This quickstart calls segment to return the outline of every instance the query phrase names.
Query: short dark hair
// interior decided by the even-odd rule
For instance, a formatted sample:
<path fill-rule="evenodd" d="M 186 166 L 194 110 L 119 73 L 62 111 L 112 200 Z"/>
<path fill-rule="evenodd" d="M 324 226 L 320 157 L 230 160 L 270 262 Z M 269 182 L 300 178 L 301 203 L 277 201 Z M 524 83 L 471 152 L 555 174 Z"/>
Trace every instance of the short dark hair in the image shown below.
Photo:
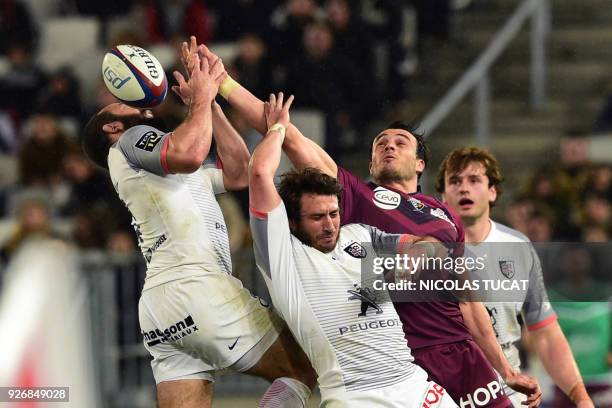
<path fill-rule="evenodd" d="M 301 197 L 305 194 L 328 195 L 334 195 L 340 200 L 343 189 L 336 179 L 315 168 L 307 168 L 299 172 L 294 170 L 283 175 L 279 188 L 279 193 L 283 201 L 286 208 L 288 219 L 294 221 L 300 220 L 301 215 Z"/>
<path fill-rule="evenodd" d="M 405 130 L 411 134 L 415 138 L 417 143 L 416 152 L 416 156 L 423 161 L 426 168 L 428 160 L 428 148 L 426 144 L 424 135 L 419 129 L 419 124 L 410 124 L 400 121 L 395 121 L 386 126 L 383 130 L 390 129 L 400 129 Z M 370 156 L 372 154 L 375 142 L 378 138 L 380 133 L 373 137 L 370 144 L 371 148 Z"/>
<path fill-rule="evenodd" d="M 477 147 L 463 147 L 452 151 L 449 153 L 439 167 L 435 183 L 435 187 L 439 194 L 444 193 L 445 187 L 445 173 L 454 174 L 460 173 L 472 162 L 480 163 L 484 166 L 486 175 L 489 181 L 489 187 L 495 187 L 498 200 L 502 192 L 501 184 L 503 181 L 503 176 L 498 161 L 492 153 L 485 149 Z M 492 202 L 489 206 L 493 207 L 496 202 Z"/>
<path fill-rule="evenodd" d="M 81 142 L 84 153 L 92 162 L 103 169 L 108 170 L 108 165 L 107 160 L 110 148 L 113 144 L 108 134 L 105 133 L 102 129 L 104 125 L 120 119 L 119 117 L 109 112 L 99 112 L 93 116 L 85 126 L 84 128 Z"/>

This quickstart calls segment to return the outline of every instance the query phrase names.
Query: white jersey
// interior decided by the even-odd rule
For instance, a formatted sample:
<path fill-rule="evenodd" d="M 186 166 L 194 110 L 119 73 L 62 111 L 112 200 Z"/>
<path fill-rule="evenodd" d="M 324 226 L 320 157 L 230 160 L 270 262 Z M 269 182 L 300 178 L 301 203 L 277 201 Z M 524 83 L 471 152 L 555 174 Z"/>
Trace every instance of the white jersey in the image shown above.
<path fill-rule="evenodd" d="M 285 207 L 282 203 L 268 214 L 250 215 L 257 264 L 264 276 L 275 307 L 282 316 L 307 355 L 319 376 L 319 383 L 322 394 L 323 406 L 337 396 L 356 391 L 367 391 L 390 386 L 411 378 L 420 369 L 412 363 L 413 359 L 403 333 L 401 322 L 387 293 L 374 292 L 361 288 L 361 266 L 369 250 L 365 246 L 399 241 L 400 235 L 385 234 L 373 227 L 357 224 L 342 226 L 336 249 L 326 254 L 303 243 L 290 233 Z"/>
<path fill-rule="evenodd" d="M 503 302 L 487 301 L 483 302 L 489 313 L 497 339 L 509 363 L 516 369 L 520 368 L 520 359 L 518 351 L 514 344 L 521 339 L 521 329 L 518 316 L 522 316 L 523 321 L 529 330 L 536 330 L 556 320 L 556 315 L 550 304 L 543 281 L 542 269 L 539 258 L 531 242 L 526 236 L 515 230 L 490 220 L 491 226 L 490 232 L 482 243 L 475 245 L 466 243 L 466 251 L 470 251 L 474 256 L 485 256 L 486 261 L 484 270 L 473 270 L 472 274 L 477 278 L 491 278 L 509 281 L 529 280 L 527 291 L 517 292 L 511 302 Z M 511 398 L 515 391 L 506 386 L 505 391 Z"/>
<path fill-rule="evenodd" d="M 127 130 L 110 150 L 108 158 L 108 165 L 112 182 L 120 198 L 128 208 L 133 218 L 133 225 L 137 234 L 141 251 L 147 262 L 147 273 L 144 290 L 179 278 L 216 273 L 231 274 L 232 268 L 226 224 L 214 195 L 225 192 L 222 173 L 219 169 L 202 167 L 192 174 L 168 174 L 165 157 L 169 135 L 149 126 L 135 126 Z"/>

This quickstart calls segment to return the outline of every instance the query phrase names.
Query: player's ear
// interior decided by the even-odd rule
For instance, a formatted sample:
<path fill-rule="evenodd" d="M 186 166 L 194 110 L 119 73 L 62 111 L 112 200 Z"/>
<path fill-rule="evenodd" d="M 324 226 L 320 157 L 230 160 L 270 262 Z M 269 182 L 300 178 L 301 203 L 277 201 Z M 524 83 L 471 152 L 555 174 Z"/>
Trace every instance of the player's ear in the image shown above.
<path fill-rule="evenodd" d="M 497 198 L 497 191 L 496 186 L 492 186 L 490 187 L 489 188 L 489 202 L 494 204 Z"/>
<path fill-rule="evenodd" d="M 416 163 L 416 172 L 418 173 L 422 173 L 425 169 L 425 162 L 423 159 L 417 158 Z"/>
<path fill-rule="evenodd" d="M 115 121 L 108 123 L 104 124 L 102 129 L 104 133 L 110 134 L 114 134 L 123 132 L 125 130 L 124 127 L 123 123 L 119 121 Z"/>

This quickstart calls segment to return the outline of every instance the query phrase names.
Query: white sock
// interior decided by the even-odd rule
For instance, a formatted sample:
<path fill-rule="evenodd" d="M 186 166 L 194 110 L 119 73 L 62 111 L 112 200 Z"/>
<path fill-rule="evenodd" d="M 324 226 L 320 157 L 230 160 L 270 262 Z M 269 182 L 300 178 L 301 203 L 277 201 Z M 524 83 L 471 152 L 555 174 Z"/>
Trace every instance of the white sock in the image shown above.
<path fill-rule="evenodd" d="M 310 396 L 311 391 L 306 385 L 299 381 L 288 377 L 282 377 L 275 380 L 266 391 L 259 403 L 258 408 L 304 408 Z"/>

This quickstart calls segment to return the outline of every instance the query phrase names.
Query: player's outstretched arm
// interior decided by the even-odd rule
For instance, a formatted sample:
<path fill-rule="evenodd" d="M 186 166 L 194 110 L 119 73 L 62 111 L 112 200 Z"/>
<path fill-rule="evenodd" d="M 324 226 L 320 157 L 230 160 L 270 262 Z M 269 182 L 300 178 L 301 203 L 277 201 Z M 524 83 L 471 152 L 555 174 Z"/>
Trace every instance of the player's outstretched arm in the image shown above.
<path fill-rule="evenodd" d="M 536 407 L 540 406 L 542 393 L 539 384 L 534 378 L 518 372 L 514 370 L 507 360 L 495 336 L 491 323 L 490 318 L 484 306 L 481 302 L 471 301 L 469 302 L 460 302 L 460 306 L 466 325 L 475 341 L 484 353 L 488 360 L 495 369 L 502 377 L 508 386 L 516 391 L 527 395 L 527 407 Z"/>
<path fill-rule="evenodd" d="M 316 168 L 333 177 L 337 177 L 337 166 L 333 159 L 316 143 L 303 135 L 299 129 L 290 123 L 286 129 L 286 136 L 284 140 L 283 149 L 295 167 L 299 170 L 309 167 Z M 264 110 L 264 103 L 255 96 L 248 90 L 227 75 L 220 87 L 220 93 L 240 115 L 244 117 L 250 125 L 263 135 L 268 131 Z M 207 58 L 211 64 L 220 59 L 204 45 L 200 45 L 198 49 L 201 55 Z"/>
<path fill-rule="evenodd" d="M 539 357 L 550 376 L 556 385 L 580 408 L 592 408 L 594 406 L 586 390 L 581 376 L 568 343 L 557 321 L 540 328 L 529 332 L 534 347 Z"/>
<path fill-rule="evenodd" d="M 212 117 L 211 104 L 217 93 L 220 84 L 224 77 L 224 73 L 219 64 L 209 67 L 208 62 L 205 58 L 201 59 L 194 53 L 188 60 L 190 76 L 187 81 L 178 71 L 173 72 L 179 84 L 173 89 L 188 105 L 189 110 L 186 118 L 180 126 L 170 135 L 166 157 L 168 168 L 172 173 L 191 173 L 197 170 L 202 164 L 209 152 L 212 136 Z"/>
<path fill-rule="evenodd" d="M 284 104 L 282 91 L 277 98 L 273 95 L 270 96 L 270 101 L 265 104 L 265 116 L 268 130 L 253 153 L 249 167 L 249 195 L 250 205 L 253 210 L 264 213 L 268 213 L 278 207 L 281 202 L 281 198 L 278 193 L 274 184 L 274 175 L 280 163 L 283 140 L 285 137 L 286 127 L 289 123 L 289 109 L 293 101 L 293 95 Z"/>
<path fill-rule="evenodd" d="M 248 183 L 248 166 L 250 155 L 245 143 L 241 136 L 233 127 L 223 112 L 219 104 L 213 101 L 212 110 L 213 136 L 216 141 L 217 151 L 223 165 L 223 177 L 224 185 L 227 190 L 237 190 L 247 187 Z"/>

